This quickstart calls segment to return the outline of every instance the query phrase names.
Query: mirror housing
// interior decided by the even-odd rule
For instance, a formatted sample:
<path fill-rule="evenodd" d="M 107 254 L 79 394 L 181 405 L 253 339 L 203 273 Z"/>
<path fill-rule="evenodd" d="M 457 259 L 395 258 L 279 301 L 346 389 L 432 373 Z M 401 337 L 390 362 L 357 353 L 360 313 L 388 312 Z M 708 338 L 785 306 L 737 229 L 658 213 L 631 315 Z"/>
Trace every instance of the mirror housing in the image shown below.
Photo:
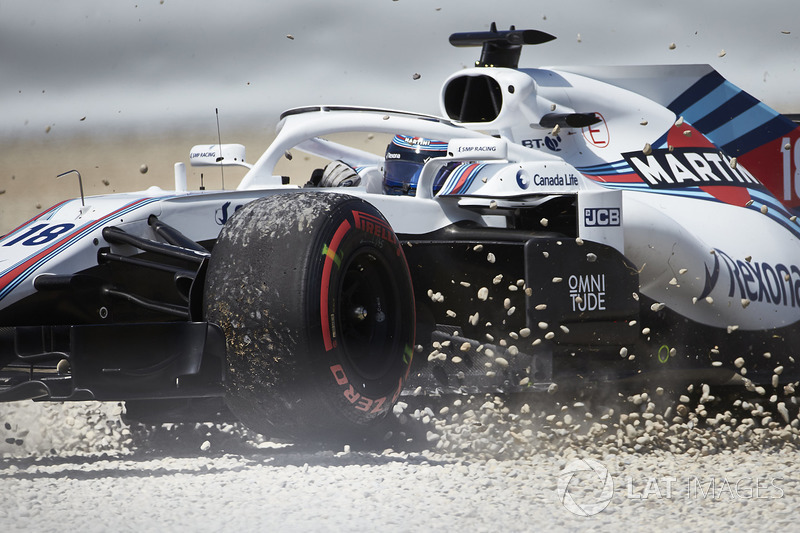
<path fill-rule="evenodd" d="M 246 168 L 252 168 L 252 164 L 246 163 L 245 156 L 245 149 L 244 145 L 238 144 L 214 144 L 210 145 L 196 145 L 191 148 L 190 155 L 190 165 L 195 167 L 204 166 L 242 166 Z"/>

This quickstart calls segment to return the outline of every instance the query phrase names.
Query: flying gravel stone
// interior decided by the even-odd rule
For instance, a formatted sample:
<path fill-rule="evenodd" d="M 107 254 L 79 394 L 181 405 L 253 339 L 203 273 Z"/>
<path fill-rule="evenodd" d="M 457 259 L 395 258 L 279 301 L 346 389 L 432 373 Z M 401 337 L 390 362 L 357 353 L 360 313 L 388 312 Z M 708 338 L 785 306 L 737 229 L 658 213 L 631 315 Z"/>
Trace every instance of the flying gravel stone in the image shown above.
<path fill-rule="evenodd" d="M 653 448 L 702 455 L 745 442 L 788 442 L 796 437 L 798 369 L 793 356 L 800 339 L 796 283 L 800 283 L 794 143 L 800 133 L 794 123 L 736 87 L 710 66 L 518 68 L 525 46 L 552 47 L 553 36 L 537 30 L 502 30 L 452 34 L 451 45 L 478 48 L 476 66 L 457 70 L 444 80 L 437 116 L 358 106 L 308 105 L 283 112 L 274 142 L 251 164 L 240 144 L 204 143 L 189 149 L 189 164 L 212 168 L 201 184 L 192 184 L 182 163 L 175 166 L 174 190 L 143 187 L 140 192 L 84 196 L 80 177 L 75 198 L 58 204 L 2 237 L 0 260 L 9 267 L 0 277 L 0 402 L 124 402 L 125 420 L 157 422 L 183 417 L 201 421 L 223 413 L 251 431 L 293 442 L 335 442 L 336 453 L 356 454 L 357 446 L 396 418 L 423 424 L 420 440 L 443 453 L 458 449 L 496 456 L 522 454 L 509 443 L 636 453 Z M 128 440 L 122 430 L 69 415 L 55 423 L 79 429 L 84 440 L 106 449 Z M 300 152 L 320 159 L 320 168 L 286 177 L 278 165 Z M 348 144 L 347 133 L 388 139 L 376 154 Z M 27 427 L 4 433 L 4 443 L 24 449 L 37 441 Z M 714 390 L 715 383 L 736 384 L 749 407 L 721 406 L 729 392 Z M 762 123 L 720 111 L 744 101 L 756 103 Z M 404 400 L 449 403 L 444 409 L 397 409 Z M 203 434 L 192 449 L 216 454 L 223 448 Z M 239 184 L 223 183 L 225 166 L 244 168 Z M 609 409 L 589 396 L 620 388 Z M 527 413 L 511 404 L 516 393 L 526 394 Z M 58 449 L 79 449 L 75 438 Z"/>

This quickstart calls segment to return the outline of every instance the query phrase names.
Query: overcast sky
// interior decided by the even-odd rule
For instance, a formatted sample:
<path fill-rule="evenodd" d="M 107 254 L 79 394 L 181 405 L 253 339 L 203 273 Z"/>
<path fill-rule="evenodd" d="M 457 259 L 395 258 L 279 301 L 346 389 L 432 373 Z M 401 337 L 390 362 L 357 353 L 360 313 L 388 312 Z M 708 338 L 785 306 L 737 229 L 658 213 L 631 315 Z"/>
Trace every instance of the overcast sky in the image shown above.
<path fill-rule="evenodd" d="M 391 107 L 438 114 L 438 92 L 445 76 L 476 61 L 479 50 L 449 46 L 449 33 L 488 29 L 489 22 L 547 31 L 559 39 L 524 51 L 520 66 L 595 64 L 709 63 L 734 83 L 782 112 L 800 112 L 800 6 L 796 0 L 654 1 L 628 0 L 566 0 L 545 2 L 530 0 L 377 0 L 295 1 L 231 0 L 212 2 L 193 0 L 0 0 L 0 135 L 42 135 L 49 126 L 52 133 L 151 128 L 159 130 L 187 125 L 214 125 L 216 107 L 223 125 L 257 124 L 272 129 L 281 109 L 320 102 Z"/>

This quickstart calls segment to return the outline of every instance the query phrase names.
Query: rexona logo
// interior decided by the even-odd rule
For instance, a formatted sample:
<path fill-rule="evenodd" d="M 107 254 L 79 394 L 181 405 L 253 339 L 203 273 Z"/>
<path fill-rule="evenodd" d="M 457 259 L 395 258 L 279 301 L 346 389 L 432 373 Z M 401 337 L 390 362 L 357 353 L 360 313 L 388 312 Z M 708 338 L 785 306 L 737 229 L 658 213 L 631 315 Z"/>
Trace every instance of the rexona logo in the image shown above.
<path fill-rule="evenodd" d="M 736 297 L 745 300 L 793 308 L 800 307 L 800 268 L 796 265 L 791 264 L 763 262 L 734 259 L 724 251 L 714 248 L 714 263 L 712 267 L 706 266 L 705 287 L 699 298 L 704 298 L 710 294 L 719 283 L 727 285 L 728 297 Z"/>
<path fill-rule="evenodd" d="M 741 186 L 748 187 L 757 186 L 761 183 L 741 166 L 731 167 L 731 159 L 717 149 L 697 148 L 677 148 L 653 150 L 649 155 L 642 152 L 630 152 L 621 154 L 633 169 L 651 188 L 662 189 L 698 186 Z"/>

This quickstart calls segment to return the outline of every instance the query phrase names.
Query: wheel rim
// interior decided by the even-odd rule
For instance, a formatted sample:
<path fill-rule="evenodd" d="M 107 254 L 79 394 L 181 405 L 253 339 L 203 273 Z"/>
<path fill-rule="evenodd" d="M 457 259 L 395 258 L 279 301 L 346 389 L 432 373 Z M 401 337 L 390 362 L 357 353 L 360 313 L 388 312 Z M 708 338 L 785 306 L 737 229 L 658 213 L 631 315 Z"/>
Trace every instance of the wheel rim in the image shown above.
<path fill-rule="evenodd" d="M 340 341 L 349 362 L 359 376 L 368 380 L 378 379 L 387 373 L 393 363 L 393 354 L 396 354 L 399 334 L 401 312 L 399 294 L 393 282 L 388 264 L 382 257 L 369 251 L 363 251 L 353 255 L 350 261 L 346 264 L 339 288 L 337 302 L 338 310 L 336 314 Z"/>

